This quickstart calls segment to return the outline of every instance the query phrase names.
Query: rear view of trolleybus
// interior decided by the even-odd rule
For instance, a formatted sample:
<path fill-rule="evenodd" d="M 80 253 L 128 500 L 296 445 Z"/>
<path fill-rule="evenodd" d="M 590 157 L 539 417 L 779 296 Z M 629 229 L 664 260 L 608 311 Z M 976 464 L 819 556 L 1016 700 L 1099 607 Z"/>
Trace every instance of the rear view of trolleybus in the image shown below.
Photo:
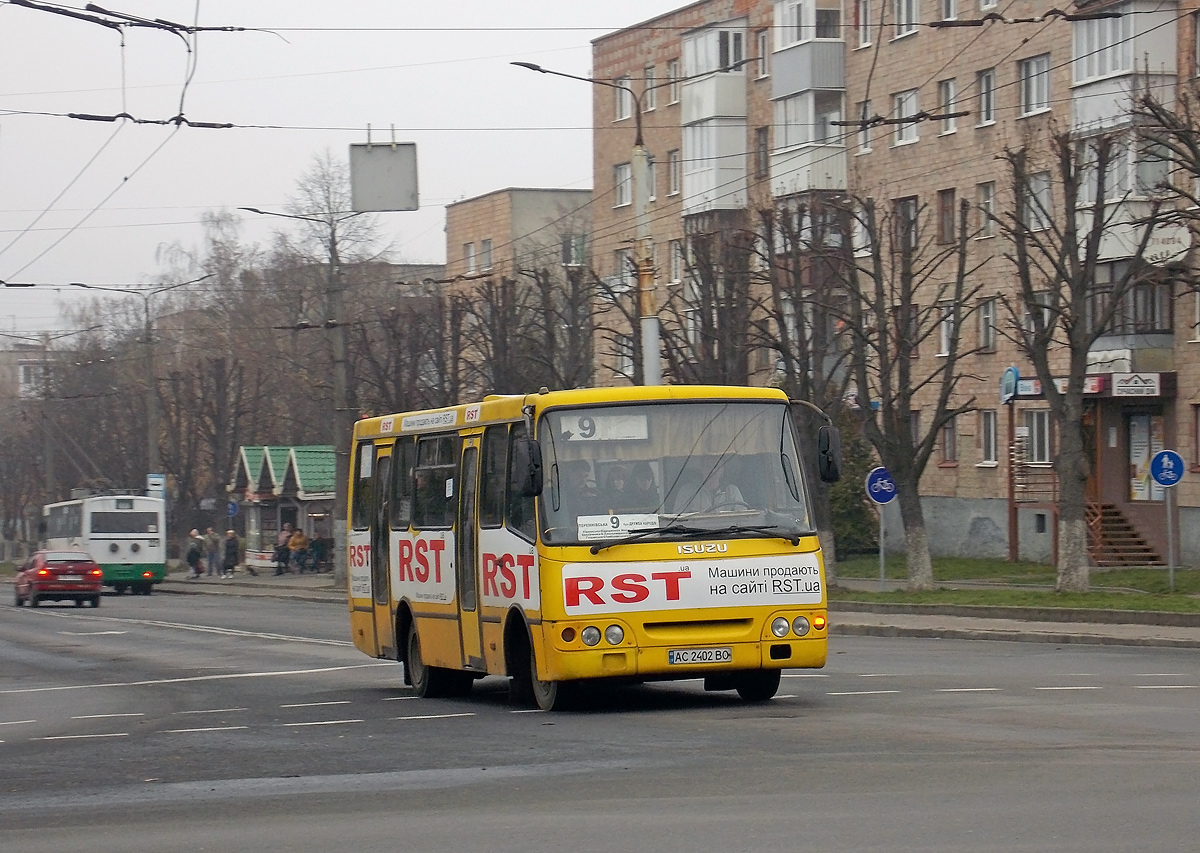
<path fill-rule="evenodd" d="M 53 549 L 81 549 L 89 553 L 103 571 L 103 584 L 120 593 L 130 590 L 137 594 L 149 595 L 154 585 L 163 582 L 166 557 L 165 504 L 164 499 L 134 494 L 96 495 L 43 507 L 46 547 Z"/>
<path fill-rule="evenodd" d="M 801 461 L 803 440 L 817 442 L 818 474 L 828 481 L 837 477 L 837 434 L 826 426 L 815 436 L 800 437 L 786 396 L 774 389 L 679 386 L 578 390 L 486 399 L 482 403 L 360 421 L 356 426 L 349 538 L 352 634 L 365 653 L 405 661 L 407 678 L 421 695 L 459 694 L 484 674 L 508 675 L 515 695 L 552 710 L 575 698 L 584 682 L 664 680 L 703 677 L 708 689 L 735 689 L 749 701 L 773 697 L 783 667 L 823 667 L 827 649 L 824 571 Z"/>

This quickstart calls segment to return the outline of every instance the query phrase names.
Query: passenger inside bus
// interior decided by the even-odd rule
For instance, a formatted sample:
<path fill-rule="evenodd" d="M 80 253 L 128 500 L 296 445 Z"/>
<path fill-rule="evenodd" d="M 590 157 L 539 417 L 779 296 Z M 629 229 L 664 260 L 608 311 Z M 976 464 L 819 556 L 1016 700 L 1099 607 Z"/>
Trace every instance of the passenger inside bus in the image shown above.
<path fill-rule="evenodd" d="M 623 494 L 620 505 L 623 510 L 638 510 L 646 512 L 654 512 L 660 509 L 661 500 L 658 489 L 655 483 L 654 473 L 649 463 L 643 460 L 635 463 L 630 472 L 629 479 L 625 481 Z"/>
<path fill-rule="evenodd" d="M 599 494 L 594 481 L 591 477 L 590 463 L 584 459 L 560 463 L 560 503 L 572 516 L 593 515 L 599 512 Z"/>

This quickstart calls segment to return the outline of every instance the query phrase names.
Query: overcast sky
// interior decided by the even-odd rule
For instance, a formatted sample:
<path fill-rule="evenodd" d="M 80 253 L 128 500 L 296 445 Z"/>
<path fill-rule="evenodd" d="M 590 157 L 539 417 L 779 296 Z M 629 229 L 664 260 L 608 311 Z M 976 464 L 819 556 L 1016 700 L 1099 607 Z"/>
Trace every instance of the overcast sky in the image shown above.
<path fill-rule="evenodd" d="M 507 64 L 521 59 L 579 75 L 590 72 L 591 39 L 687 4 L 685 0 L 154 0 L 107 0 L 98 5 L 128 14 L 204 26 L 262 28 L 262 32 L 200 33 L 193 56 L 179 36 L 153 28 L 111 28 L 0 1 L 0 280 L 56 285 L 77 282 L 115 286 L 145 284 L 163 271 L 162 252 L 173 245 L 195 250 L 202 242 L 201 215 L 245 206 L 282 211 L 300 178 L 324 149 L 345 160 L 350 143 L 373 141 L 406 141 L 417 142 L 421 211 L 379 215 L 380 231 L 399 262 L 444 262 L 444 204 L 510 186 L 591 187 L 591 94 L 586 84 L 531 73 Z M 0 288 L 0 331 L 64 329 L 59 303 L 89 296 L 84 289 Z M 232 130 L 82 121 L 62 116 L 73 113 L 165 120 L 180 114 L 191 120 L 240 125 Z M 284 222 L 242 213 L 243 241 L 263 243 Z M 190 59 L 196 67 L 185 89 Z"/>

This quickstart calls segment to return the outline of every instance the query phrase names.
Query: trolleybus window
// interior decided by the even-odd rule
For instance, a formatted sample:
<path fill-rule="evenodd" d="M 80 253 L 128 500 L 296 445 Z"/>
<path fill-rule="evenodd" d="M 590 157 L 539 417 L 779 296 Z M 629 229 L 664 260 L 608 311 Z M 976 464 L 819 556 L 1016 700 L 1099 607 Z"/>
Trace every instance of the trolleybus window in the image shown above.
<path fill-rule="evenodd" d="M 508 460 L 508 474 L 506 519 L 508 528 L 532 542 L 535 538 L 536 526 L 535 504 L 534 497 L 523 494 L 520 485 L 526 472 L 514 469 L 516 455 L 513 451 L 513 446 L 528 437 L 528 431 L 524 422 L 513 426 L 510 433 Z"/>
<path fill-rule="evenodd" d="M 390 503 L 391 511 L 391 527 L 396 530 L 407 529 L 412 521 L 413 491 L 414 441 L 410 438 L 402 438 L 397 441 L 393 451 L 392 494 Z"/>
<path fill-rule="evenodd" d="M 155 534 L 159 532 L 158 527 L 159 518 L 157 512 L 117 512 L 93 511 L 90 517 L 91 530 L 92 534 Z"/>
<path fill-rule="evenodd" d="M 482 446 L 481 479 L 481 489 L 479 507 L 479 516 L 480 526 L 486 528 L 500 527 L 503 523 L 504 517 L 508 439 L 508 425 L 496 425 L 488 428 L 485 433 Z"/>
<path fill-rule="evenodd" d="M 420 437 L 417 444 L 417 461 L 415 471 L 415 485 L 413 523 L 416 528 L 423 529 L 451 526 L 454 518 L 455 476 L 458 459 L 458 437 L 452 436 Z"/>
<path fill-rule="evenodd" d="M 371 441 L 359 443 L 354 468 L 355 484 L 352 511 L 352 526 L 356 529 L 368 529 L 371 523 L 374 505 L 374 474 L 375 446 Z"/>

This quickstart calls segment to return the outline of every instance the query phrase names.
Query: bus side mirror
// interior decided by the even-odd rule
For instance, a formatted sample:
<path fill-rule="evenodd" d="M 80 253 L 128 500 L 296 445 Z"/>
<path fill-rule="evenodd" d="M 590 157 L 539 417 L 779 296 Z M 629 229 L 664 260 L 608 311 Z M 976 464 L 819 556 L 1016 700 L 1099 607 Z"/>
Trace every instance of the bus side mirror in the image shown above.
<path fill-rule="evenodd" d="M 838 428 L 828 425 L 823 425 L 818 429 L 817 442 L 817 464 L 819 477 L 823 482 L 830 483 L 839 482 L 841 474 L 841 458 L 840 435 Z"/>
<path fill-rule="evenodd" d="M 511 485 L 522 497 L 535 497 L 541 495 L 543 490 L 543 461 L 540 445 L 535 439 L 521 438 L 513 442 L 512 449 L 512 458 L 510 468 Z"/>

